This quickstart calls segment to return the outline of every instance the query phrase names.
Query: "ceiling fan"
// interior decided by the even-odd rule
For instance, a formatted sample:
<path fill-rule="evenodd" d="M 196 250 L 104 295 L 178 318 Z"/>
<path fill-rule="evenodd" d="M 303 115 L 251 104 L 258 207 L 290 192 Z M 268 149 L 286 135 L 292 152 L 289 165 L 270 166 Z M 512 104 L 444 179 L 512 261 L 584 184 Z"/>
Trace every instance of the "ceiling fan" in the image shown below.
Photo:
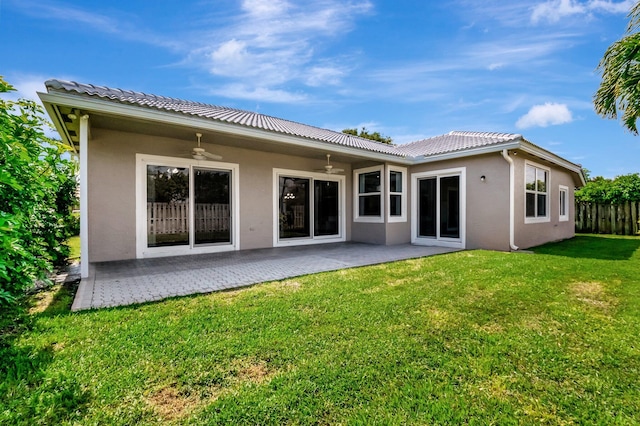
<path fill-rule="evenodd" d="M 219 155 L 210 153 L 205 150 L 205 149 L 201 147 L 201 141 L 202 133 L 195 133 L 197 140 L 197 147 L 194 147 L 191 154 L 194 159 L 199 160 L 221 160 L 223 157 Z"/>
<path fill-rule="evenodd" d="M 334 168 L 332 164 L 330 162 L 330 154 L 326 154 L 327 159 L 327 163 L 324 167 L 323 169 L 318 169 L 315 171 L 319 171 L 323 172 L 327 174 L 336 174 L 344 172 L 344 169 L 340 168 Z"/>

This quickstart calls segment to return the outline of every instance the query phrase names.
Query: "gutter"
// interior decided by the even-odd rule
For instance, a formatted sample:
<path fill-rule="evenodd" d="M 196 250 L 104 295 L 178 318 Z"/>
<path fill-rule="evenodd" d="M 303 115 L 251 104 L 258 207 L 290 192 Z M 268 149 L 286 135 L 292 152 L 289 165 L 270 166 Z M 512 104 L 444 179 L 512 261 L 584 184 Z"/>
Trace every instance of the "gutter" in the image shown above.
<path fill-rule="evenodd" d="M 515 191 L 515 168 L 513 160 L 510 156 L 507 149 L 503 149 L 501 152 L 502 156 L 509 164 L 509 235 L 509 245 L 511 250 L 515 251 L 519 250 L 519 247 L 515 245 L 515 199 L 514 195 Z"/>

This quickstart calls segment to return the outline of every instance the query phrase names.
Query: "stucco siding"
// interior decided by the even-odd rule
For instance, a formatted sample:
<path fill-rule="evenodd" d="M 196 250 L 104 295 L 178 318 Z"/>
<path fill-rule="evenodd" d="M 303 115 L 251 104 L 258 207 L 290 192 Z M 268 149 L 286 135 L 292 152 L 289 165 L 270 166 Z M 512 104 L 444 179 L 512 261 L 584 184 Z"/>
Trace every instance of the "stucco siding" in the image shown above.
<path fill-rule="evenodd" d="M 371 223 L 353 222 L 351 225 L 351 239 L 356 242 L 386 245 L 386 228 L 384 223 Z M 348 217 L 348 221 L 352 221 L 352 217 Z"/>
<path fill-rule="evenodd" d="M 136 153 L 179 158 L 188 158 L 194 143 L 189 141 L 95 128 L 92 132 L 88 151 L 89 209 L 89 244 L 90 262 L 132 259 L 136 257 Z M 244 149 L 220 145 L 202 144 L 205 149 L 223 156 L 222 162 L 239 164 L 238 180 L 239 186 L 239 249 L 247 249 L 272 247 L 274 234 L 273 175 L 274 168 L 310 173 L 323 166 L 323 154 L 319 153 L 316 159 Z M 351 169 L 349 164 L 334 162 L 335 166 L 345 169 L 345 204 L 343 208 L 346 215 L 345 238 L 349 241 L 351 230 Z"/>
<path fill-rule="evenodd" d="M 516 191 L 515 220 L 516 236 L 515 243 L 519 248 L 524 249 L 550 242 L 571 238 L 575 235 L 574 208 L 574 195 L 575 183 L 572 175 L 565 170 L 540 159 L 525 155 L 518 155 L 515 160 L 515 185 Z M 525 165 L 528 160 L 533 166 L 538 165 L 549 170 L 549 221 L 538 223 L 526 223 L 525 214 Z M 561 185 L 568 188 L 568 221 L 560 221 L 559 208 L 560 199 L 559 191 Z"/>
<path fill-rule="evenodd" d="M 499 250 L 509 250 L 509 166 L 499 153 L 493 153 L 480 156 L 425 164 L 411 167 L 409 171 L 410 175 L 423 172 L 443 170 L 466 167 L 466 249 L 475 249 L 479 248 Z M 485 176 L 485 180 L 481 182 L 481 176 Z M 412 203 L 417 201 L 411 199 Z"/>

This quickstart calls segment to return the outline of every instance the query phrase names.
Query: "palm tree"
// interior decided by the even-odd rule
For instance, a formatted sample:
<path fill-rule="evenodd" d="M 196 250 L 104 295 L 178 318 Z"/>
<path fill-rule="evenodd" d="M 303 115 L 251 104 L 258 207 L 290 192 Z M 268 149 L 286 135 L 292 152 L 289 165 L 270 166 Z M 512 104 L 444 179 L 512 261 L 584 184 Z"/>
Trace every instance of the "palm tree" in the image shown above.
<path fill-rule="evenodd" d="M 594 98 L 594 104 L 596 112 L 603 117 L 615 119 L 618 117 L 618 111 L 622 113 L 623 126 L 637 136 L 638 130 L 636 122 L 640 115 L 640 34 L 638 30 L 640 26 L 640 0 L 629 12 L 630 21 L 625 36 L 611 45 L 605 53 L 597 68 L 602 74 L 602 80 Z"/>

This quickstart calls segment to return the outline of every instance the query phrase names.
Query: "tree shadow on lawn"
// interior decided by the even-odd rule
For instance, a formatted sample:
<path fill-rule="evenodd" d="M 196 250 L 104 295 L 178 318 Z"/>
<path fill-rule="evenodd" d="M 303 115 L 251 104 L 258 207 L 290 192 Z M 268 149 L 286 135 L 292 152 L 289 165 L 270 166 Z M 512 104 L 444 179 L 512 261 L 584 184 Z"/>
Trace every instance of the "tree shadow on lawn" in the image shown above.
<path fill-rule="evenodd" d="M 602 236 L 582 235 L 578 235 L 571 239 L 559 242 L 546 244 L 532 249 L 535 253 L 577 258 L 583 258 L 605 260 L 629 260 L 640 247 L 640 237 Z"/>

